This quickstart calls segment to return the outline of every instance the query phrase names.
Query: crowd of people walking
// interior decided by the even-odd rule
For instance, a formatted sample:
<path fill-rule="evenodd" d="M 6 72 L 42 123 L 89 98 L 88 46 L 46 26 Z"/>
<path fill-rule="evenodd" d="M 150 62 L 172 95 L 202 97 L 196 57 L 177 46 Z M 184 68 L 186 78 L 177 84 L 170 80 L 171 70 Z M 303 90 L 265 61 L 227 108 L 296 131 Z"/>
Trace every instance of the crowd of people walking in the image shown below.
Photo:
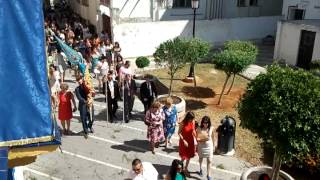
<path fill-rule="evenodd" d="M 51 91 L 52 106 L 54 111 L 58 106 L 58 119 L 60 120 L 63 134 L 67 135 L 71 133 L 70 126 L 70 121 L 72 118 L 72 112 L 79 110 L 84 135 L 87 139 L 89 133 L 94 133 L 93 125 L 95 117 L 94 112 L 94 105 L 88 107 L 88 95 L 94 96 L 97 93 L 101 93 L 105 95 L 105 99 L 107 111 L 106 119 L 112 123 L 117 119 L 121 119 L 127 124 L 132 117 L 132 111 L 134 104 L 135 96 L 137 96 L 137 86 L 133 77 L 134 74 L 130 68 L 130 60 L 123 63 L 123 59 L 119 42 L 112 43 L 108 34 L 103 31 L 98 35 L 91 26 L 81 22 L 78 16 L 68 11 L 56 13 L 54 11 L 46 14 L 45 24 L 47 48 L 48 78 Z M 147 138 L 150 143 L 150 151 L 155 154 L 155 148 L 158 148 L 162 143 L 165 148 L 172 147 L 172 137 L 175 133 L 178 125 L 179 146 L 178 150 L 181 160 L 174 160 L 171 167 L 166 176 L 167 180 L 182 180 L 190 176 L 188 169 L 190 159 L 194 157 L 198 154 L 199 158 L 199 175 L 203 177 L 202 163 L 205 158 L 207 162 L 207 179 L 212 179 L 212 174 L 210 169 L 212 161 L 214 148 L 212 137 L 213 133 L 213 128 L 209 117 L 204 116 L 199 126 L 197 126 L 194 112 L 187 112 L 182 120 L 179 120 L 177 108 L 170 97 L 166 98 L 164 102 L 157 101 L 158 92 L 154 82 L 147 80 L 141 85 L 139 98 L 144 106 L 144 122 L 147 127 Z M 90 70 L 93 80 L 98 82 L 98 92 L 90 92 L 85 85 L 83 77 L 76 67 L 69 61 L 67 55 L 63 53 L 56 41 L 56 37 L 60 38 L 64 43 L 68 45 L 78 53 L 85 61 L 85 65 L 90 67 Z M 142 176 L 146 179 L 154 179 L 158 174 L 151 164 L 150 164 L 137 159 L 132 162 L 132 170 L 129 175 L 129 179 L 137 179 Z M 75 70 L 75 79 L 78 85 L 73 93 L 65 82 L 65 73 L 68 68 Z M 117 117 L 118 101 L 123 101 L 124 105 L 123 118 Z M 77 106 L 75 102 L 74 93 L 79 102 Z"/>

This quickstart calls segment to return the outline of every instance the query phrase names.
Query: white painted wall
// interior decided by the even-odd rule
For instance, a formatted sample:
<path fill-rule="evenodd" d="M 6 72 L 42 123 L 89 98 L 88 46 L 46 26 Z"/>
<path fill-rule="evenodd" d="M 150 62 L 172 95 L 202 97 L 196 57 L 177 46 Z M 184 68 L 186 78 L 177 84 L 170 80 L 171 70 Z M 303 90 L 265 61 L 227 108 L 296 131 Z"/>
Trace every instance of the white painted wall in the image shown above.
<path fill-rule="evenodd" d="M 119 13 L 120 18 L 139 18 L 143 17 L 147 18 L 151 17 L 150 8 L 151 10 L 151 5 L 150 0 L 114 0 L 113 3 L 113 8 L 115 8 L 119 9 L 118 13 Z"/>
<path fill-rule="evenodd" d="M 78 3 L 76 0 L 72 0 L 71 2 L 70 0 L 70 4 L 74 11 L 78 14 L 83 18 L 87 20 L 89 20 L 89 22 L 97 27 L 100 25 L 98 25 L 97 16 L 97 10 L 99 9 L 100 1 L 98 0 L 89 0 L 89 6 L 83 6 L 83 5 Z"/>
<path fill-rule="evenodd" d="M 165 41 L 179 36 L 184 37 L 192 37 L 192 21 L 186 20 L 179 21 L 166 21 L 142 23 L 126 23 L 115 25 L 113 30 L 114 36 L 114 40 L 120 42 L 122 49 L 122 55 L 125 57 L 134 57 L 144 55 L 152 55 L 159 44 Z M 268 35 L 274 35 L 276 31 L 277 21 L 282 18 L 279 16 L 271 16 L 269 17 L 241 18 L 214 20 L 200 20 L 196 21 L 196 37 L 203 39 L 214 44 L 219 44 L 227 40 L 233 40 L 237 39 L 241 40 L 256 39 L 260 39 Z"/>
<path fill-rule="evenodd" d="M 246 6 L 244 7 L 238 7 L 237 4 L 237 0 L 224 0 L 224 7 L 223 11 L 224 15 L 223 17 L 226 18 L 247 17 L 268 16 L 280 16 L 282 12 L 282 6 L 283 0 L 258 0 L 258 6 L 249 6 L 249 0 L 246 0 Z"/>
<path fill-rule="evenodd" d="M 287 19 L 288 13 L 288 7 L 291 6 L 298 6 L 299 9 L 304 9 L 306 10 L 305 19 L 320 19 L 320 0 L 284 0 L 283 5 L 283 7 L 282 12 L 285 18 L 286 19 Z"/>
<path fill-rule="evenodd" d="M 313 56 L 312 60 L 315 60 L 320 59 L 320 27 L 309 26 L 305 25 L 296 24 L 288 22 L 279 22 L 278 24 L 278 28 L 276 44 L 274 56 L 274 59 L 280 60 L 281 59 L 285 60 L 287 64 L 296 65 L 299 49 L 301 30 L 307 30 L 311 31 L 316 32 L 316 36 L 314 48 L 313 52 Z"/>
<path fill-rule="evenodd" d="M 320 28 L 319 28 L 316 35 L 314 49 L 313 53 L 313 57 L 312 60 L 320 60 Z"/>

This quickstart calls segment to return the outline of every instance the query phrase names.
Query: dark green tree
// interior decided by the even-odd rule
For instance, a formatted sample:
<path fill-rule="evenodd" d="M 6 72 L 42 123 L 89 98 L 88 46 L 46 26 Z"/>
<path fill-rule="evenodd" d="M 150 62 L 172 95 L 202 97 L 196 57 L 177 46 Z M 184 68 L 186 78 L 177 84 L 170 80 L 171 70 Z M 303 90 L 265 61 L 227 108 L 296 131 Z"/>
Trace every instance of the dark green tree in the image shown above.
<path fill-rule="evenodd" d="M 141 69 L 145 69 L 144 68 L 149 66 L 150 62 L 150 60 L 146 57 L 141 56 L 137 58 L 135 62 L 137 67 Z"/>
<path fill-rule="evenodd" d="M 239 104 L 238 109 L 241 121 L 241 126 L 250 130 L 255 133 L 266 142 L 272 145 L 275 151 L 274 156 L 272 178 L 274 180 L 278 179 L 281 164 L 296 158 L 310 154 L 320 154 L 320 82 L 320 78 L 308 72 L 301 70 L 294 70 L 288 67 L 282 68 L 277 65 L 273 65 L 267 68 L 267 73 L 257 76 L 255 80 L 251 81 L 248 86 L 246 92 L 243 96 Z"/>
<path fill-rule="evenodd" d="M 225 50 L 220 53 L 216 55 L 215 54 L 215 58 L 213 62 L 215 64 L 215 68 L 219 69 L 224 71 L 226 75 L 226 79 L 219 97 L 218 104 L 220 104 L 222 96 L 226 87 L 227 83 L 229 80 L 232 74 L 238 73 L 243 71 L 252 61 L 250 60 L 251 55 L 244 51 L 236 50 Z"/>
<path fill-rule="evenodd" d="M 190 68 L 189 77 L 194 77 L 194 85 L 196 88 L 196 83 L 195 68 L 196 64 L 203 58 L 208 54 L 210 48 L 210 44 L 208 42 L 195 38 L 192 39 L 187 41 L 188 45 L 186 51 L 186 61 L 190 63 L 191 63 Z"/>
<path fill-rule="evenodd" d="M 248 57 L 246 65 L 238 72 L 233 72 L 233 75 L 232 82 L 226 94 L 229 94 L 233 86 L 236 75 L 246 69 L 249 65 L 254 63 L 256 61 L 256 57 L 258 53 L 258 50 L 256 46 L 252 43 L 247 41 L 242 41 L 236 40 L 234 41 L 227 41 L 224 45 L 225 49 L 232 51 L 241 51 L 246 52 L 246 53 Z"/>
<path fill-rule="evenodd" d="M 169 95 L 171 95 L 172 89 L 172 85 L 173 79 L 177 71 L 183 67 L 185 65 L 186 61 L 185 62 L 186 56 L 186 51 L 188 47 L 188 44 L 184 39 L 176 38 L 175 39 L 166 41 L 166 42 L 161 43 L 159 47 L 156 50 L 153 56 L 156 63 L 160 65 L 168 68 L 168 73 L 170 76 L 170 78 Z"/>

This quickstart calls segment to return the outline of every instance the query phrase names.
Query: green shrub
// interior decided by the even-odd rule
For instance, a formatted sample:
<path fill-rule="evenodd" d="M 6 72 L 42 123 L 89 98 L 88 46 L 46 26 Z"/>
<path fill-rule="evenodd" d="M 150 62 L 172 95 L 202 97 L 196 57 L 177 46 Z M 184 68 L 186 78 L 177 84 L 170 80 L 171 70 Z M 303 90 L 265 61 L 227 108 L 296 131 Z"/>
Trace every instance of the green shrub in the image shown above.
<path fill-rule="evenodd" d="M 141 57 L 143 56 L 139 57 L 138 57 L 135 62 L 138 68 L 144 68 L 149 66 L 150 62 L 150 60 L 146 57 Z"/>
<path fill-rule="evenodd" d="M 242 127 L 246 128 L 257 134 L 262 139 L 272 145 L 275 151 L 273 168 L 274 172 L 273 177 L 277 177 L 278 171 L 282 163 L 287 163 L 296 159 L 301 159 L 301 157 L 306 157 L 311 154 L 320 154 L 320 82 L 320 78 L 304 70 L 295 70 L 288 67 L 282 68 L 277 65 L 273 65 L 267 68 L 267 74 L 261 74 L 251 81 L 247 88 L 247 92 L 243 96 L 238 108 Z"/>

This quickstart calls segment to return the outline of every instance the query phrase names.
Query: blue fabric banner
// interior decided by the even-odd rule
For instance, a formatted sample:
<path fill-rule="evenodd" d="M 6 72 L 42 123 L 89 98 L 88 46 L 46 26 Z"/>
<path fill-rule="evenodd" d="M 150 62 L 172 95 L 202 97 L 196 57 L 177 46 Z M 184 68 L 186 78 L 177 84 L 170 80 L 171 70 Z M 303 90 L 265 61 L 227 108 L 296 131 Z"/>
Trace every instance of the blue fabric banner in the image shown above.
<path fill-rule="evenodd" d="M 52 139 L 53 127 L 51 117 L 50 99 L 45 56 L 45 42 L 44 33 L 43 4 L 42 0 L 0 0 L 0 95 L 1 99 L 0 108 L 0 146 L 12 146 L 49 141 Z"/>
<path fill-rule="evenodd" d="M 58 43 L 61 48 L 65 54 L 68 60 L 71 64 L 74 64 L 78 65 L 80 63 L 84 63 L 82 58 L 79 53 L 66 44 L 59 38 L 56 36 L 54 36 Z"/>
<path fill-rule="evenodd" d="M 6 180 L 7 179 L 8 171 L 8 148 L 4 147 L 0 147 L 0 179 Z"/>

